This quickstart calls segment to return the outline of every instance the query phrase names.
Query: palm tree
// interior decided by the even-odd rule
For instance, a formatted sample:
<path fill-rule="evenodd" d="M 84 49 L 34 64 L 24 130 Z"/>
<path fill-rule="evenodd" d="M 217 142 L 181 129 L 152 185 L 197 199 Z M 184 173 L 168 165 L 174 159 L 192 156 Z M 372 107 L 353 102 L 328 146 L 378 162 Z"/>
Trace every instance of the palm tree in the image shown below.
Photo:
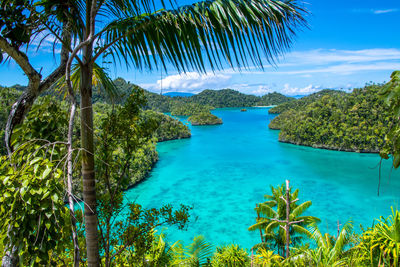
<path fill-rule="evenodd" d="M 93 138 L 92 83 L 94 64 L 101 59 L 132 65 L 138 69 L 148 69 L 157 68 L 161 65 L 166 70 L 166 61 L 179 71 L 195 70 L 205 72 L 206 60 L 213 70 L 224 68 L 224 62 L 232 67 L 245 68 L 251 63 L 263 68 L 263 56 L 268 63 L 274 63 L 277 56 L 284 52 L 289 48 L 296 29 L 304 25 L 305 10 L 294 0 L 287 1 L 265 0 L 225 0 L 205 1 L 177 8 L 173 1 L 169 1 L 170 10 L 167 10 L 167 1 L 141 0 L 106 0 L 51 1 L 41 1 L 44 6 L 44 11 L 54 15 L 54 22 L 47 27 L 62 43 L 59 33 L 63 31 L 57 22 L 57 11 L 66 6 L 73 6 L 74 24 L 72 28 L 73 42 L 76 46 L 72 49 L 66 67 L 66 81 L 70 84 L 70 71 L 73 61 L 80 65 L 81 72 L 80 93 L 82 169 L 83 191 L 88 266 L 99 266 L 97 227 L 95 177 L 94 161 L 95 157 Z"/>
<path fill-rule="evenodd" d="M 261 233 L 261 243 L 255 245 L 255 248 L 265 247 L 275 249 L 277 250 L 279 255 L 283 256 L 285 251 L 286 233 L 282 223 L 286 218 L 287 206 L 284 197 L 286 193 L 285 185 L 283 184 L 275 188 L 276 187 L 271 186 L 272 195 L 264 195 L 266 201 L 257 205 L 255 209 L 258 215 L 256 223 L 248 228 L 249 231 L 255 231 L 259 230 Z M 291 222 L 298 221 L 299 223 L 290 225 L 289 230 L 290 240 L 293 245 L 299 244 L 304 236 L 311 237 L 312 234 L 305 228 L 312 223 L 319 222 L 318 218 L 311 216 L 304 216 L 302 215 L 312 204 L 311 200 L 300 204 L 297 204 L 299 190 L 297 189 L 292 193 L 290 193 L 290 206 L 289 219 Z"/>

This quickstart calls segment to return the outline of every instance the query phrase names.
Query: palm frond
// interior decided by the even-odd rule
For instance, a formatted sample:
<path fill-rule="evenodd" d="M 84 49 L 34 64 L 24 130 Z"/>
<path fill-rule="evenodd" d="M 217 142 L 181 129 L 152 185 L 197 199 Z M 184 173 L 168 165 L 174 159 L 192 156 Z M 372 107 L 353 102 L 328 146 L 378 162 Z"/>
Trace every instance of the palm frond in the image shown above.
<path fill-rule="evenodd" d="M 353 228 L 352 222 L 350 221 L 349 221 L 345 223 L 338 236 L 334 246 L 335 250 L 340 251 L 342 251 L 345 245 L 347 245 L 348 242 L 351 237 Z"/>
<path fill-rule="evenodd" d="M 290 227 L 292 227 L 294 231 L 298 234 L 304 235 L 308 237 L 311 237 L 312 235 L 312 233 L 307 229 L 301 226 L 294 224 Z"/>
<path fill-rule="evenodd" d="M 311 201 L 307 201 L 299 205 L 294 209 L 291 212 L 292 217 L 294 218 L 298 217 L 313 204 L 312 203 Z"/>
<path fill-rule="evenodd" d="M 268 205 L 266 205 L 263 203 L 261 203 L 258 207 L 259 212 L 264 215 L 271 218 L 276 218 L 277 216 L 277 212 L 272 208 Z"/>
<path fill-rule="evenodd" d="M 108 74 L 106 69 L 102 67 L 95 63 L 93 67 L 92 85 L 96 86 L 96 87 L 106 95 L 108 99 L 112 101 L 119 97 L 120 95 L 117 88 Z M 81 77 L 81 72 L 79 64 L 73 64 L 71 72 L 72 72 L 71 77 L 72 86 L 75 91 L 77 91 L 80 85 Z M 58 92 L 66 97 L 67 93 L 66 87 L 65 74 L 56 82 L 55 87 Z"/>
<path fill-rule="evenodd" d="M 296 1 L 242 0 L 216 0 L 201 2 L 170 10 L 161 10 L 151 14 L 147 13 L 141 16 L 129 16 L 113 21 L 106 27 L 101 39 L 104 39 L 104 44 L 100 49 L 98 55 L 106 49 L 113 58 L 131 62 L 139 69 L 157 67 L 161 61 L 165 69 L 167 61 L 180 71 L 191 69 L 205 71 L 204 55 L 209 63 L 213 70 L 223 68 L 222 57 L 232 67 L 236 66 L 240 69 L 249 66 L 249 62 L 257 66 L 263 67 L 262 53 L 268 63 L 274 63 L 277 56 L 286 51 L 289 47 L 293 39 L 295 30 L 305 25 L 303 16 L 306 12 Z"/>

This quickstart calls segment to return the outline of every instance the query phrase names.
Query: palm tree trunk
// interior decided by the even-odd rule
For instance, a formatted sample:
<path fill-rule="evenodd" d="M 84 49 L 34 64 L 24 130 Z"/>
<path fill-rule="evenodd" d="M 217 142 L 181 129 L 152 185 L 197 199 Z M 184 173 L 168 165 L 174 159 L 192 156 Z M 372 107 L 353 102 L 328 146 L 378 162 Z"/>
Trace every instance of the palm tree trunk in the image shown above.
<path fill-rule="evenodd" d="M 83 65 L 81 68 L 81 84 L 80 88 L 81 102 L 81 137 L 82 159 L 82 174 L 83 188 L 84 212 L 86 235 L 87 259 L 88 266 L 100 266 L 99 256 L 97 220 L 96 203 L 95 173 L 94 166 L 94 150 L 93 127 L 92 93 L 92 81 L 93 63 L 87 63 L 91 61 L 92 45 L 90 44 L 83 48 Z"/>

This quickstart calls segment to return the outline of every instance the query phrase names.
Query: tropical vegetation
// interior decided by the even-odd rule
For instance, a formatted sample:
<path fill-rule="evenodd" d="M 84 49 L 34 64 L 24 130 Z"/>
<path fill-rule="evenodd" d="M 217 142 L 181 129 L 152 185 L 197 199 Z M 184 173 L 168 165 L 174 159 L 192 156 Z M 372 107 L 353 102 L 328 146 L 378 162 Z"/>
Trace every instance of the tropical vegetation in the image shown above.
<path fill-rule="evenodd" d="M 144 208 L 138 203 L 124 201 L 124 189 L 139 180 L 155 161 L 155 141 L 187 136 L 187 127 L 159 113 L 144 111 L 151 101 L 140 88 L 120 80 L 113 83 L 102 66 L 97 62 L 130 64 L 138 69 L 166 68 L 168 62 L 179 71 L 196 70 L 204 73 L 206 63 L 214 70 L 229 66 L 248 67 L 250 62 L 262 68 L 263 61 L 272 62 L 289 47 L 296 30 L 304 24 L 304 10 L 296 1 L 238 0 L 205 1 L 177 8 L 174 2 L 145 0 L 119 1 L 61 1 L 7 0 L 0 3 L 0 62 L 12 58 L 28 78 L 28 86 L 13 90 L 1 88 L 1 120 L 5 144 L 0 161 L 0 205 L 2 266 L 53 266 L 57 265 L 90 266 L 230 266 L 311 265 L 399 265 L 399 213 L 395 209 L 389 218 L 380 218 L 377 224 L 356 236 L 353 243 L 349 240 L 350 226 L 343 227 L 337 237 L 323 236 L 315 225 L 308 229 L 306 225 L 318 221 L 314 217 L 301 214 L 312 204 L 308 202 L 296 204 L 298 191 L 291 193 L 289 186 L 277 190 L 255 209 L 259 215 L 256 224 L 249 228 L 260 231 L 262 244 L 254 247 L 255 255 L 250 256 L 248 251 L 234 244 L 217 247 L 213 254 L 211 245 L 202 237 L 196 237 L 187 247 L 179 243 L 169 244 L 156 230 L 163 226 L 187 227 L 192 207 L 163 204 L 156 208 Z M 38 37 L 38 49 L 47 36 L 54 41 L 54 50 L 60 49 L 60 60 L 46 77 L 30 61 L 31 46 Z M 212 96 L 216 101 L 194 104 L 218 107 L 222 105 L 246 105 L 256 99 L 243 96 L 229 98 Z M 395 110 L 398 104 L 391 90 L 397 88 L 398 75 L 394 75 L 390 86 L 382 93 Z M 361 119 L 369 106 L 363 102 L 353 110 Z M 397 155 L 397 145 L 381 156 Z M 336 102 L 325 95 L 321 100 L 334 106 Z M 313 246 L 298 248 L 308 241 L 317 243 Z M 94 89 L 107 92 L 108 98 L 96 93 Z M 353 96 L 369 96 L 362 89 Z M 174 108 L 168 103 L 162 103 L 159 108 Z M 238 95 L 234 92 L 222 91 L 222 95 Z M 375 113 L 367 116 L 369 122 L 375 118 Z M 116 94 L 117 87 L 127 94 Z M 62 94 L 56 98 L 52 89 Z M 286 252 L 283 260 L 283 239 Z M 320 114 L 324 116 L 330 112 L 323 110 Z"/>
<path fill-rule="evenodd" d="M 193 126 L 206 125 L 216 125 L 221 124 L 223 123 L 221 118 L 219 118 L 209 112 L 201 112 L 203 113 L 196 114 L 189 117 L 188 120 Z"/>
<path fill-rule="evenodd" d="M 271 121 L 270 126 L 271 129 L 280 129 L 279 137 L 279 141 L 300 145 L 345 151 L 370 152 L 379 153 L 385 146 L 390 145 L 390 140 L 385 139 L 386 134 L 391 130 L 395 123 L 393 114 L 385 105 L 379 94 L 379 93 L 385 86 L 381 84 L 372 84 L 359 89 L 355 89 L 350 93 L 326 91 L 312 95 L 304 99 L 301 99 L 276 107 L 275 111 L 282 111 L 282 113 Z"/>
<path fill-rule="evenodd" d="M 185 97 L 179 96 L 172 97 L 149 92 L 146 93 L 147 99 L 147 109 L 155 110 L 166 113 L 170 112 L 176 115 L 192 115 L 195 113 L 188 111 L 180 111 L 182 110 L 199 109 L 203 107 L 208 110 L 216 108 L 237 107 L 243 107 L 264 106 L 277 105 L 294 100 L 294 99 L 275 92 L 264 95 L 260 97 L 258 96 L 244 94 L 232 89 L 223 89 L 221 90 L 206 90 L 194 95 Z"/>
<path fill-rule="evenodd" d="M 30 141 L 13 146 L 13 132 L 23 121 L 38 96 L 52 87 L 58 81 L 63 88 L 70 107 L 66 138 L 52 142 L 61 146 L 60 151 L 51 148 L 51 156 L 38 161 L 48 166 L 41 176 L 59 180 L 56 167 L 65 166 L 66 182 L 65 189 L 69 205 L 69 218 L 73 248 L 67 250 L 73 253 L 73 265 L 79 266 L 83 258 L 88 266 L 99 266 L 103 259 L 106 266 L 111 265 L 112 260 L 126 251 L 141 251 L 143 242 L 136 243 L 140 229 L 147 225 L 151 228 L 157 226 L 161 216 L 168 223 L 180 222 L 185 223 L 187 216 L 180 216 L 185 210 L 172 216 L 172 208 L 142 214 L 139 206 L 131 205 L 127 227 L 120 237 L 123 243 L 116 244 L 109 230 L 112 214 L 121 210 L 121 190 L 119 177 L 124 179 L 133 161 L 128 154 L 137 151 L 137 145 L 150 138 L 150 133 L 142 127 L 137 115 L 130 119 L 126 114 L 131 108 L 136 115 L 140 103 L 119 108 L 107 115 L 102 124 L 105 128 L 103 139 L 115 136 L 114 144 L 125 147 L 108 147 L 104 142 L 101 155 L 97 155 L 95 132 L 98 125 L 94 125 L 92 100 L 94 79 L 99 76 L 103 88 L 112 94 L 114 87 L 106 75 L 107 70 L 96 62 L 124 63 L 140 69 L 165 68 L 168 61 L 177 71 L 196 70 L 205 72 L 205 58 L 213 70 L 222 68 L 226 63 L 232 67 L 248 67 L 250 62 L 262 68 L 264 58 L 271 62 L 289 47 L 296 30 L 304 25 L 305 10 L 295 1 L 286 2 L 258 0 L 247 1 L 233 0 L 206 1 L 179 7 L 174 2 L 143 0 L 121 1 L 21 1 L 1 1 L 0 46 L 1 53 L 0 61 L 8 57 L 14 60 L 28 78 L 28 85 L 12 107 L 4 130 L 6 148 L 9 158 L 18 151 L 25 155 L 19 162 L 5 161 L 11 169 L 16 165 L 33 164 L 29 162 L 31 153 L 25 147 Z M 1 225 L 6 234 L 3 262 L 3 266 L 17 266 L 19 260 L 22 264 L 34 265 L 37 259 L 46 260 L 33 256 L 28 260 L 19 257 L 25 248 L 29 248 L 30 242 L 22 243 L 25 236 L 13 235 L 21 225 L 6 220 L 7 225 Z M 60 47 L 60 60 L 46 78 L 32 64 L 29 55 L 30 44 L 38 37 L 38 49 L 47 37 L 54 41 L 54 51 Z M 74 177 L 82 178 L 82 186 L 85 248 L 83 254 L 75 215 L 72 182 Z M 32 225 L 38 225 L 37 229 L 30 232 L 38 235 L 32 244 L 42 246 L 42 241 L 37 242 L 46 231 L 40 231 L 42 216 L 51 217 L 50 211 L 42 215 L 35 213 L 40 223 L 26 222 Z M 27 209 L 14 207 L 8 217 L 29 218 L 20 212 Z M 101 196 L 107 199 L 104 210 L 98 201 L 102 201 L 98 193 L 103 187 L 107 193 Z M 52 161 L 55 152 L 61 161 L 54 165 L 47 165 L 46 160 Z M 102 164 L 107 165 L 114 156 L 118 159 L 116 163 L 103 167 L 103 173 L 99 172 Z M 135 123 L 120 126 L 113 118 Z M 108 254 L 110 246 L 122 245 L 114 253 Z M 80 118 L 80 126 L 76 131 L 75 117 Z M 18 191 L 28 186 L 23 183 L 14 189 Z M 135 94 L 128 102 L 139 100 L 140 96 Z M 15 192 L 7 201 L 17 203 L 11 199 L 19 197 Z M 43 168 L 37 167 L 32 170 L 28 168 L 22 170 L 37 172 Z M 19 205 L 29 204 L 32 198 L 28 198 Z M 56 231 L 62 227 L 54 227 L 45 227 Z M 40 212 L 41 208 L 36 208 L 30 213 Z M 128 136 L 129 133 L 141 133 L 137 136 Z M 45 146 L 39 144 L 39 148 L 49 147 L 51 142 Z M 100 250 L 105 257 L 100 261 Z M 38 196 L 42 194 L 44 190 L 38 190 Z M 144 227 L 144 232 L 148 233 L 149 228 Z M 116 167 L 123 162 L 122 169 Z M 56 212 L 61 212 L 57 205 Z M 104 225 L 101 218 L 106 218 Z M 19 172 L 12 177 L 18 177 Z M 77 115 L 78 103 L 80 108 Z M 150 222 L 143 222 L 141 218 Z"/>

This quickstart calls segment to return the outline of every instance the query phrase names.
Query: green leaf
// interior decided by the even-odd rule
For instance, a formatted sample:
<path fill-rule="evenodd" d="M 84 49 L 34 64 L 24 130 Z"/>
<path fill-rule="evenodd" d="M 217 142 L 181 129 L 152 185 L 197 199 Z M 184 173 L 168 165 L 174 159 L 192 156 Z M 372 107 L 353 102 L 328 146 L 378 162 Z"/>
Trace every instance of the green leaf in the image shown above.
<path fill-rule="evenodd" d="M 46 168 L 42 175 L 42 179 L 48 178 L 46 177 L 51 173 L 52 169 L 47 166 L 46 167 Z"/>

